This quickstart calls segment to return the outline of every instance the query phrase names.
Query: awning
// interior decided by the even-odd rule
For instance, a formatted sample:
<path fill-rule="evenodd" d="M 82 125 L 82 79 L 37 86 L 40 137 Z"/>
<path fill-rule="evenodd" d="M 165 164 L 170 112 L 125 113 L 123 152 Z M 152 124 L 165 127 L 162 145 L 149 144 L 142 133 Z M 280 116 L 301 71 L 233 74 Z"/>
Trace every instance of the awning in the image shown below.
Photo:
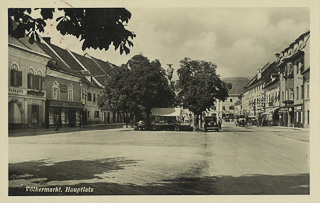
<path fill-rule="evenodd" d="M 152 116 L 164 116 L 168 117 L 175 116 L 181 116 L 181 108 L 153 108 L 151 111 Z"/>

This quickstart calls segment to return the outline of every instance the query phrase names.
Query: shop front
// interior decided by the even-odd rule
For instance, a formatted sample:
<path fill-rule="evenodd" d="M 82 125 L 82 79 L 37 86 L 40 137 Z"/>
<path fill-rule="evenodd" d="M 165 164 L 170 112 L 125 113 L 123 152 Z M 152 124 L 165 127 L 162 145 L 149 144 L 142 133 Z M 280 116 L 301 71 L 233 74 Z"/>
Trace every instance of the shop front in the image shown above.
<path fill-rule="evenodd" d="M 281 107 L 279 110 L 279 120 L 280 126 L 293 127 L 294 123 L 294 109 L 293 107 L 289 107 L 285 106 L 286 107 Z"/>
<path fill-rule="evenodd" d="M 303 110 L 302 106 L 295 106 L 294 109 L 294 126 L 299 128 L 303 128 Z"/>
<path fill-rule="evenodd" d="M 81 117 L 82 111 L 83 106 L 82 106 L 81 102 L 60 101 L 52 100 L 47 100 L 46 109 L 46 120 L 47 128 L 60 126 L 61 127 L 77 127 L 81 126 L 82 121 Z"/>

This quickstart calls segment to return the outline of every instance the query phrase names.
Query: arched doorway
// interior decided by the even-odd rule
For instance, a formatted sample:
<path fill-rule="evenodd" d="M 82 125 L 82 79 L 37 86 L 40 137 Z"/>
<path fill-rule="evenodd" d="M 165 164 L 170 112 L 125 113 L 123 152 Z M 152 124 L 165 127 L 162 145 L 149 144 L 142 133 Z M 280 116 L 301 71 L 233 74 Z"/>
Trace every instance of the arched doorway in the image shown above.
<path fill-rule="evenodd" d="M 9 129 L 13 129 L 24 128 L 24 116 L 25 116 L 23 107 L 22 103 L 18 100 L 16 99 L 14 99 L 10 101 L 8 105 L 8 117 Z"/>

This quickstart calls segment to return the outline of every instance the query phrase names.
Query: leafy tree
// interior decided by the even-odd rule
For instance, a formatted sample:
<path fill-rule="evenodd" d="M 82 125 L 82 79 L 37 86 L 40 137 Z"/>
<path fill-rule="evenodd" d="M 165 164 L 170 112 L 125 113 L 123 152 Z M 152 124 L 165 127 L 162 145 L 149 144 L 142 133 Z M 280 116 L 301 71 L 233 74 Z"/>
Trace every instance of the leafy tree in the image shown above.
<path fill-rule="evenodd" d="M 157 107 L 171 107 L 175 100 L 175 93 L 169 84 L 164 71 L 159 60 L 152 61 L 150 62 L 148 58 L 140 54 L 134 56 L 128 61 L 126 65 L 123 65 L 116 70 L 114 76 L 110 78 L 106 85 L 105 98 L 104 105 L 113 110 L 129 112 L 135 115 L 139 115 L 142 111 L 146 114 L 147 124 L 150 120 L 149 117 L 151 113 L 151 109 Z"/>
<path fill-rule="evenodd" d="M 177 71 L 179 78 L 177 82 L 178 96 L 177 100 L 184 108 L 188 109 L 193 112 L 196 118 L 194 121 L 195 130 L 199 128 L 198 124 L 199 116 L 205 111 L 213 107 L 215 100 L 217 99 L 225 101 L 228 96 L 228 93 L 232 86 L 230 83 L 224 83 L 216 73 L 217 67 L 215 63 L 197 60 L 193 60 L 186 58 L 180 61 L 180 67 Z"/>
<path fill-rule="evenodd" d="M 115 50 L 120 49 L 120 55 L 124 52 L 127 54 L 131 52 L 128 47 L 132 47 L 133 45 L 129 38 L 133 39 L 136 35 L 132 32 L 126 29 L 125 28 L 125 23 L 127 23 L 131 17 L 131 13 L 124 8 L 59 8 L 58 10 L 63 11 L 63 15 L 56 18 L 58 23 L 56 29 L 63 35 L 71 35 L 76 37 L 81 41 L 83 41 L 82 47 L 83 51 L 87 48 L 102 49 L 108 50 L 111 43 L 115 48 Z M 25 37 L 26 32 L 29 37 L 29 41 L 32 45 L 36 41 L 40 41 L 39 33 L 43 33 L 44 29 L 47 25 L 45 21 L 49 19 L 53 19 L 56 9 L 52 8 L 41 8 L 37 9 L 25 8 L 10 8 L 8 11 L 9 34 L 17 38 Z M 41 17 L 35 19 L 31 14 L 36 10 L 40 10 Z"/>

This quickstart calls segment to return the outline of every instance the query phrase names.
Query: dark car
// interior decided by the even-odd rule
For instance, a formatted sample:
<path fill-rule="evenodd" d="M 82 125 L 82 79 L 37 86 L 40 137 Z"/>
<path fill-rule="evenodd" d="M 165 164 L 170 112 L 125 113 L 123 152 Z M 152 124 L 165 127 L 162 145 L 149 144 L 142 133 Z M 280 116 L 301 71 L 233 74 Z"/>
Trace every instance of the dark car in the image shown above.
<path fill-rule="evenodd" d="M 205 123 L 204 125 L 206 133 L 209 130 L 214 130 L 219 131 L 221 128 L 221 123 L 218 118 L 214 116 L 209 116 L 211 117 L 205 117 Z"/>

